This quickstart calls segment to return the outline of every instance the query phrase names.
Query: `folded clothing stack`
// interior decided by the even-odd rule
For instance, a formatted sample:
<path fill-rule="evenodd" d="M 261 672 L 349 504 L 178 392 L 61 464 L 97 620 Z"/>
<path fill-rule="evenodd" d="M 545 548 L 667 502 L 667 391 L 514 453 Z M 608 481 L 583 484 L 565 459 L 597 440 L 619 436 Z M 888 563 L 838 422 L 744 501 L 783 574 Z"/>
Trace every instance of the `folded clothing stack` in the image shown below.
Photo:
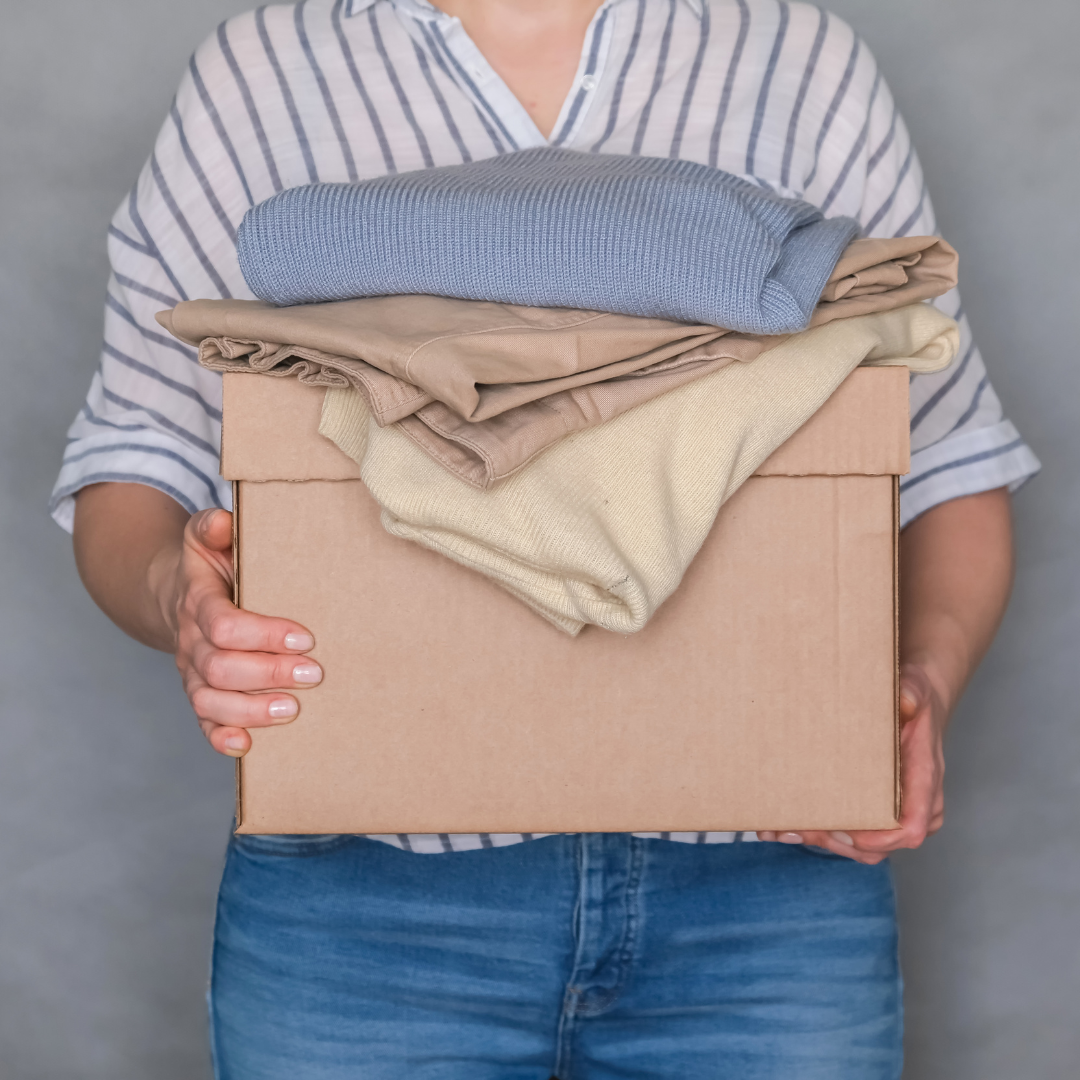
<path fill-rule="evenodd" d="M 296 377 L 328 388 L 322 431 L 361 463 L 363 478 L 384 509 L 385 527 L 486 573 L 571 634 L 588 621 L 623 633 L 639 629 L 678 583 L 723 502 L 764 459 L 814 413 L 856 364 L 871 361 L 937 371 L 956 353 L 955 323 L 919 302 L 956 285 L 957 253 L 937 237 L 852 240 L 856 226 L 703 165 L 540 149 L 467 165 L 346 184 L 288 190 L 250 211 L 240 231 L 239 255 L 249 286 L 266 301 L 190 301 L 157 316 L 170 333 L 197 346 L 206 368 Z"/>
<path fill-rule="evenodd" d="M 406 433 L 441 464 L 473 486 L 485 488 L 510 475 L 567 434 L 603 423 L 647 400 L 737 360 L 747 362 L 784 340 L 782 335 L 749 335 L 707 325 L 563 308 L 539 308 L 420 295 L 369 298 L 280 308 L 257 301 L 188 301 L 157 317 L 179 339 L 199 347 L 200 363 L 215 371 L 254 371 L 330 387 L 354 386 L 363 393 L 377 424 L 399 423 Z M 891 309 L 946 292 L 956 284 L 956 253 L 934 236 L 891 240 L 859 240 L 848 246 L 828 281 L 810 325 Z"/>

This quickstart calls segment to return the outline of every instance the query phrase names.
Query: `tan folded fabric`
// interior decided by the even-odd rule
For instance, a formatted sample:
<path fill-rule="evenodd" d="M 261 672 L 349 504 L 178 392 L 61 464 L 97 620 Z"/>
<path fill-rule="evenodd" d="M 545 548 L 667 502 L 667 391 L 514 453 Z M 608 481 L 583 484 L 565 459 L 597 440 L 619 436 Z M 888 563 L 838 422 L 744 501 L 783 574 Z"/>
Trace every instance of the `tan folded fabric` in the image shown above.
<path fill-rule="evenodd" d="M 648 401 L 731 363 L 734 358 L 721 349 L 720 355 L 693 357 L 687 354 L 638 372 L 557 393 L 510 409 L 485 421 L 468 422 L 440 402 L 431 403 L 396 425 L 440 464 L 476 488 L 485 489 L 515 473 L 542 452 L 570 434 L 598 426 Z M 786 339 L 777 337 L 760 339 L 763 350 Z"/>
<path fill-rule="evenodd" d="M 634 372 L 729 337 L 734 339 L 729 359 L 745 359 L 758 355 L 764 339 L 733 334 L 720 328 L 571 309 L 544 309 L 422 295 L 380 297 L 280 308 L 256 301 L 188 301 L 157 317 L 176 337 L 201 346 L 203 366 L 215 366 L 215 351 L 226 357 L 248 350 L 247 364 L 265 371 L 296 356 L 309 363 L 322 363 L 364 389 L 355 374 L 358 364 L 366 364 L 443 402 L 465 420 L 477 422 L 553 393 Z M 398 420 L 403 393 L 371 405 L 382 424 Z M 719 356 L 720 347 L 702 356 Z"/>
<path fill-rule="evenodd" d="M 158 322 L 180 339 L 199 347 L 200 364 L 213 370 L 259 372 L 329 387 L 354 386 L 363 392 L 378 425 L 400 422 L 404 431 L 439 463 L 475 487 L 486 488 L 505 478 L 567 435 L 608 421 L 638 405 L 737 360 L 748 362 L 785 339 L 732 333 L 720 328 L 569 309 L 542 309 L 429 296 L 393 296 L 281 308 L 255 301 L 189 301 L 158 315 Z M 814 324 L 891 308 L 939 295 L 956 284 L 956 252 L 935 237 L 856 241 L 845 251 L 815 313 Z"/>
<path fill-rule="evenodd" d="M 958 253 L 945 241 L 932 235 L 889 239 L 870 238 L 853 241 L 844 252 L 823 292 L 810 324 L 814 327 L 838 319 L 890 310 L 942 295 L 958 284 Z"/>
<path fill-rule="evenodd" d="M 213 370 L 259 372 L 329 387 L 353 386 L 363 393 L 378 424 L 401 423 L 408 435 L 445 467 L 476 487 L 485 488 L 509 475 L 566 435 L 604 422 L 656 396 L 736 360 L 748 361 L 783 340 L 664 320 L 563 309 L 540 309 L 428 296 L 394 296 L 285 308 L 250 301 L 190 301 L 158 315 L 158 321 L 178 338 L 199 346 L 201 364 Z"/>
<path fill-rule="evenodd" d="M 407 437 L 398 425 L 378 427 L 360 394 L 352 390 L 327 391 L 320 431 L 361 464 L 361 476 L 383 509 L 383 527 L 491 577 L 570 635 L 589 622 L 623 634 L 638 631 L 676 588 L 725 501 L 778 445 L 791 436 L 825 401 L 859 362 L 906 365 L 919 373 L 940 370 L 955 356 L 960 337 L 955 322 L 927 305 L 917 304 L 894 311 L 838 321 L 790 337 L 749 364 L 732 364 L 652 400 L 600 426 L 574 433 L 494 489 L 480 492 L 449 473 Z"/>
<path fill-rule="evenodd" d="M 199 346 L 199 364 L 211 370 L 223 372 L 245 372 L 286 378 L 295 377 L 302 383 L 330 388 L 353 387 L 363 392 L 379 424 L 393 423 L 412 414 L 433 401 L 432 395 L 414 385 L 403 381 L 363 361 L 326 353 L 308 346 L 247 339 L 233 336 L 207 337 L 198 342 L 176 333 L 178 338 Z M 194 301 L 195 304 L 249 304 L 262 306 L 260 302 L 234 301 Z M 158 322 L 173 332 L 167 317 L 180 309 L 156 315 Z M 214 316 L 230 316 L 238 313 L 217 311 Z M 246 320 L 255 313 L 246 311 L 241 313 Z"/>

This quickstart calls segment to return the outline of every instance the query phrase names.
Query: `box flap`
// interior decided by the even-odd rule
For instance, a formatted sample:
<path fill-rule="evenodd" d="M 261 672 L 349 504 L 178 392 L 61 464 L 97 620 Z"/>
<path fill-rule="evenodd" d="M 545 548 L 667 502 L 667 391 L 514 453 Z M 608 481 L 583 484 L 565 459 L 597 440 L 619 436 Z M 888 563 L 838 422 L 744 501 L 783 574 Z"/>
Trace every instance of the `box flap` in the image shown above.
<path fill-rule="evenodd" d="M 318 433 L 324 389 L 301 384 L 296 380 L 241 373 L 223 375 L 224 393 L 221 469 L 225 479 L 255 481 L 349 480 L 359 478 L 359 466 Z M 757 475 L 902 475 L 909 471 L 908 371 L 904 367 L 856 369 L 812 419 L 761 466 Z"/>
<path fill-rule="evenodd" d="M 254 481 L 323 479 L 328 480 L 360 479 L 359 466 L 327 439 L 317 433 L 325 389 L 302 384 L 298 380 L 243 373 L 225 373 L 223 377 L 223 416 L 221 450 L 221 474 L 225 479 Z"/>
<path fill-rule="evenodd" d="M 755 475 L 905 475 L 910 469 L 909 373 L 906 367 L 857 368 L 813 417 L 762 464 Z"/>

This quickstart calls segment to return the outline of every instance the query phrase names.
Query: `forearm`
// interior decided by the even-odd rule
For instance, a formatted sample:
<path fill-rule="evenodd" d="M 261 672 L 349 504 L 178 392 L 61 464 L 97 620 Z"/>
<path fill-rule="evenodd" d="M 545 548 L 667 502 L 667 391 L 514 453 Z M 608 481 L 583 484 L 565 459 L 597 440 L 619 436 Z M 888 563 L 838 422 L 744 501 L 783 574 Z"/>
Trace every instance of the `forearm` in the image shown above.
<path fill-rule="evenodd" d="M 994 637 L 1007 603 L 1013 578 L 1013 556 L 1010 499 L 1004 488 L 949 501 L 934 507 L 905 529 L 901 538 L 901 661 L 921 667 L 950 713 Z"/>
<path fill-rule="evenodd" d="M 171 610 L 185 527 L 190 515 L 168 495 L 142 484 L 106 483 L 85 488 L 77 495 L 74 534 L 75 559 L 81 579 L 93 599 L 114 623 L 135 639 L 161 651 L 174 652 L 176 639 L 175 619 Z"/>

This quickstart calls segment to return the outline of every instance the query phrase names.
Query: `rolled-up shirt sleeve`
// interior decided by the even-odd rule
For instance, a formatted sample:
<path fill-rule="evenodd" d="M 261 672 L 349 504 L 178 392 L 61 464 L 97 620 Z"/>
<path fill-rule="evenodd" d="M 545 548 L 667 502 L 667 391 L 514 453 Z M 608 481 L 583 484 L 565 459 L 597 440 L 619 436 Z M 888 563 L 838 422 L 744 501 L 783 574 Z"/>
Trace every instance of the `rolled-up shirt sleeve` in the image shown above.
<path fill-rule="evenodd" d="M 220 378 L 197 367 L 194 351 L 167 337 L 153 321 L 154 312 L 174 305 L 162 296 L 155 298 L 145 294 L 153 285 L 120 284 L 119 267 L 110 278 L 105 321 L 105 339 L 100 365 L 93 378 L 87 399 L 69 430 L 63 461 L 49 507 L 56 521 L 70 531 L 74 521 L 74 495 L 84 486 L 107 481 L 145 484 L 167 493 L 191 513 L 210 507 L 229 507 L 230 488 L 218 475 L 221 404 Z M 132 260 L 122 257 L 113 261 L 126 269 Z"/>
<path fill-rule="evenodd" d="M 959 322 L 962 344 L 952 365 L 937 374 L 912 376 L 910 388 L 912 469 L 900 482 L 901 526 L 906 525 L 933 506 L 951 499 L 1003 487 L 1014 491 L 1039 471 L 1040 462 L 1002 411 L 974 338 L 957 289 L 935 300 L 936 306 Z M 884 81 L 875 72 L 868 107 L 846 119 L 858 150 L 831 168 L 826 160 L 822 172 L 832 180 L 833 187 L 817 199 L 833 202 L 828 211 L 856 213 L 867 236 L 886 237 L 937 234 L 937 225 L 918 157 L 905 124 Z M 841 110 L 836 122 L 845 121 Z"/>
<path fill-rule="evenodd" d="M 221 376 L 198 367 L 196 351 L 167 335 L 155 321 L 154 314 L 189 298 L 251 297 L 243 282 L 235 252 L 236 227 L 255 198 L 274 194 L 263 167 L 250 179 L 244 166 L 251 153 L 242 133 L 229 133 L 208 87 L 220 96 L 238 92 L 217 40 L 212 37 L 194 56 L 153 151 L 136 184 L 113 218 L 108 241 L 112 272 L 107 287 L 102 354 L 85 403 L 70 428 L 62 464 L 49 506 L 54 519 L 70 532 L 74 523 L 74 494 L 87 485 L 109 481 L 145 484 L 165 492 L 189 511 L 230 506 L 231 488 L 218 476 L 221 411 Z"/>

